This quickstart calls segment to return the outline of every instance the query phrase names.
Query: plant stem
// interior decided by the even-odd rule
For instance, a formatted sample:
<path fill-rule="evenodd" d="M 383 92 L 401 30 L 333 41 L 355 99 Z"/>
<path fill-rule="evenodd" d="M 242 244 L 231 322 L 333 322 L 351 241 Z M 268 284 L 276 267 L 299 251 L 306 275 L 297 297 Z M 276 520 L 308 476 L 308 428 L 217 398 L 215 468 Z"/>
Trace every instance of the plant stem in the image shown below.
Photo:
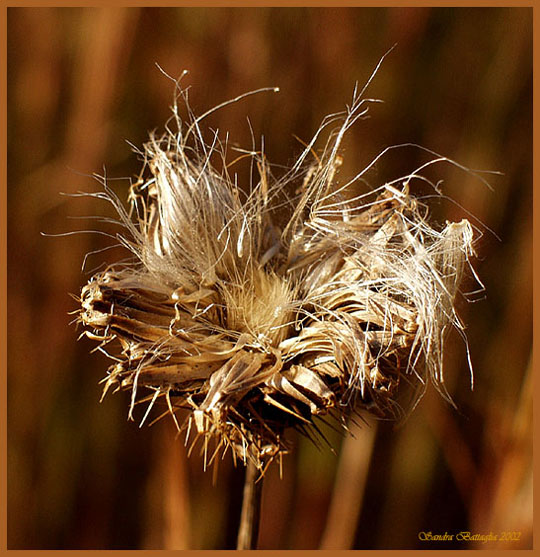
<path fill-rule="evenodd" d="M 258 478 L 258 470 L 253 463 L 248 462 L 246 469 L 246 473 L 243 494 L 243 499 L 240 524 L 237 541 L 237 550 L 247 550 L 256 549 L 258 536 L 263 478 Z"/>

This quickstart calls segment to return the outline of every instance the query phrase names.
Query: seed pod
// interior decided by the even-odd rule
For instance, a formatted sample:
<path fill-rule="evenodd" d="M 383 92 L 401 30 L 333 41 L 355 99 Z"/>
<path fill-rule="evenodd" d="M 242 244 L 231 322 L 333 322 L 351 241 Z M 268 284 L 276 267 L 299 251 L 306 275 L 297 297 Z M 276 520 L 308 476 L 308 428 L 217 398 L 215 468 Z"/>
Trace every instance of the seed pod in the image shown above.
<path fill-rule="evenodd" d="M 351 412 L 364 410 L 384 417 L 398 413 L 397 388 L 405 375 L 421 395 L 429 379 L 444 393 L 442 366 L 444 339 L 449 327 L 463 328 L 453 307 L 465 266 L 472 254 L 473 232 L 468 220 L 448 224 L 441 230 L 430 226 L 428 209 L 408 192 L 413 174 L 360 195 L 348 194 L 363 172 L 341 186 L 335 181 L 342 159 L 338 152 L 345 131 L 366 111 L 367 101 L 356 94 L 348 111 L 328 117 L 291 169 L 279 179 L 273 178 L 263 154 L 249 151 L 260 176 L 245 199 L 226 167 L 227 154 L 216 136 L 207 144 L 198 117 L 182 121 L 175 106 L 178 131 L 152 137 L 144 148 L 145 162 L 140 181 L 131 187 L 129 214 L 112 198 L 129 233 L 121 238 L 136 260 L 98 272 L 82 290 L 80 319 L 89 338 L 117 348 L 104 387 L 132 390 L 131 417 L 136 401 L 151 401 L 143 421 L 156 400 L 164 400 L 175 421 L 178 408 L 188 408 L 188 419 L 177 427 L 195 431 L 195 439 L 216 440 L 216 450 L 229 447 L 235 459 L 250 460 L 260 468 L 288 450 L 284 432 L 292 426 L 309 435 L 315 416 L 334 416 L 344 423 Z M 326 126 L 342 118 L 316 162 L 308 164 L 316 140 Z M 276 224 L 271 215 L 288 214 L 283 224 Z"/>

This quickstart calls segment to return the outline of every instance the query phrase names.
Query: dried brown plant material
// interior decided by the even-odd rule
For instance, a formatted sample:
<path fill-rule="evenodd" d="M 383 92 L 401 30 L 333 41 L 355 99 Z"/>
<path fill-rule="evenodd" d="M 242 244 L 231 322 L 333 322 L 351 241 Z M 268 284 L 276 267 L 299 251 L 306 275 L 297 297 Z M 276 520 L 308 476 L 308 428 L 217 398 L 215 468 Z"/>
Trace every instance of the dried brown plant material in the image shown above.
<path fill-rule="evenodd" d="M 420 396 L 430 379 L 444 394 L 443 358 L 445 334 L 452 327 L 464 332 L 453 306 L 464 269 L 473 253 L 473 228 L 466 219 L 437 230 L 430 224 L 428 208 L 410 193 L 409 184 L 425 166 L 447 159 L 439 157 L 410 174 L 362 194 L 350 193 L 371 165 L 343 184 L 335 178 L 342 160 L 339 151 L 344 134 L 354 122 L 365 115 L 369 101 L 357 90 L 347 111 L 328 116 L 293 166 L 280 178 L 275 178 L 262 152 L 243 151 L 257 170 L 257 180 L 245 194 L 230 173 L 228 154 L 217 133 L 207 139 L 200 123 L 211 111 L 198 118 L 190 112 L 186 92 L 178 85 L 178 96 L 189 115 L 182 120 L 176 102 L 173 108 L 176 130 L 152 136 L 144 148 L 144 167 L 139 181 L 131 186 L 129 213 L 103 180 L 105 192 L 96 195 L 108 198 L 116 207 L 126 231 L 119 236 L 135 259 L 97 274 L 82 288 L 80 318 L 87 336 L 105 345 L 117 346 L 105 383 L 105 392 L 111 387 L 132 391 L 130 417 L 136 402 L 149 402 L 143 421 L 156 401 L 163 400 L 178 426 L 194 442 L 202 438 L 205 463 L 223 449 L 231 448 L 234 458 L 249 459 L 259 468 L 288 450 L 284 431 L 291 426 L 309 435 L 315 429 L 314 416 L 334 416 L 344 424 L 350 412 L 364 410 L 383 416 L 397 414 L 396 396 L 398 384 L 406 379 Z M 328 126 L 334 126 L 320 154 L 315 155 L 315 144 Z M 189 417 L 180 424 L 175 417 L 180 408 L 190 409 Z"/>

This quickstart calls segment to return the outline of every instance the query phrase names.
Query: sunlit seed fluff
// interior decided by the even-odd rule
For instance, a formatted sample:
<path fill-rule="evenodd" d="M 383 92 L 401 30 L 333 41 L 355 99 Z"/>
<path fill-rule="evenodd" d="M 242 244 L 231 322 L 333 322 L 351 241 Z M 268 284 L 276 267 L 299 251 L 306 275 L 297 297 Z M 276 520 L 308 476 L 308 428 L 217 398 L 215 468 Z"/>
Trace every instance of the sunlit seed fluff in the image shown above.
<path fill-rule="evenodd" d="M 340 144 L 347 129 L 366 112 L 368 101 L 357 91 L 347 112 L 328 116 L 291 169 L 276 180 L 262 152 L 245 151 L 259 173 L 248 194 L 242 192 L 229 172 L 230 157 L 217 134 L 203 134 L 201 119 L 191 115 L 184 92 L 179 88 L 189 116 L 183 121 L 174 105 L 176 131 L 152 137 L 144 147 L 145 163 L 141 180 L 132 186 L 128 213 L 103 181 L 107 195 L 117 208 L 126 231 L 121 242 L 131 250 L 136 260 L 96 274 L 82 290 L 80 318 L 89 337 L 100 342 L 101 349 L 117 346 L 104 386 L 132 390 L 130 417 L 137 402 L 148 402 L 145 421 L 153 405 L 160 400 L 193 445 L 201 439 L 206 462 L 230 448 L 235 459 L 251 460 L 261 468 L 288 449 L 284 433 L 289 426 L 311 435 L 314 416 L 332 415 L 345 424 L 350 412 L 365 410 L 381 415 L 397 414 L 396 389 L 405 375 L 420 396 L 430 378 L 444 394 L 443 375 L 444 336 L 451 327 L 464 331 L 453 305 L 464 270 L 473 252 L 473 230 L 467 219 L 438 230 L 429 224 L 428 209 L 410 194 L 409 187 L 417 171 L 359 195 L 349 193 L 371 165 L 347 182 L 337 183 Z M 335 126 L 325 146 L 316 154 L 316 142 L 327 126 Z M 179 424 L 176 415 L 181 407 L 189 409 L 188 419 Z M 278 227 L 271 215 L 289 215 Z"/>

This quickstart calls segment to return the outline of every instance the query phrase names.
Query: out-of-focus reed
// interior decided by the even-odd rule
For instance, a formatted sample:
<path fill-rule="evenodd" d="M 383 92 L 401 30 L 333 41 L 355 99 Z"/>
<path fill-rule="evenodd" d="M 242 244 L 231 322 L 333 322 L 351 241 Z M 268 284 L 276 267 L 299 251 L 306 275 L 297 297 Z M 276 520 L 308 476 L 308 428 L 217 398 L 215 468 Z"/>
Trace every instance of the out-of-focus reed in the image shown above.
<path fill-rule="evenodd" d="M 375 548 L 442 548 L 419 540 L 419 531 L 521 531 L 521 538 L 506 547 L 532 546 L 532 421 L 531 412 L 532 278 L 532 9 L 89 9 L 9 8 L 8 13 L 8 262 L 8 513 L 8 548 L 234 548 L 243 474 L 228 462 L 221 463 L 216 488 L 195 459 L 186 461 L 182 446 L 166 424 L 139 430 L 125 419 L 129 400 L 111 396 L 98 406 L 100 370 L 106 365 L 99 354 L 88 356 L 88 342 L 75 343 L 68 313 L 77 307 L 66 293 L 78 293 L 83 255 L 108 245 L 99 235 L 79 235 L 50 240 L 38 234 L 96 228 L 91 219 L 72 222 L 67 217 L 103 214 L 96 202 L 57 195 L 95 188 L 89 174 L 106 169 L 108 177 L 132 176 L 136 171 L 124 138 L 140 146 L 149 131 L 168 118 L 171 85 L 154 66 L 155 61 L 173 76 L 189 68 L 195 111 L 261 86 L 279 86 L 284 94 L 278 104 L 272 96 L 253 98 L 220 112 L 211 122 L 245 145 L 251 143 L 250 128 L 266 137 L 265 150 L 271 161 L 288 164 L 291 151 L 302 146 L 282 129 L 308 140 L 322 115 L 340 110 L 355 81 L 363 82 L 382 53 L 398 42 L 373 86 L 372 95 L 385 100 L 384 109 L 375 106 L 370 119 L 357 125 L 345 145 L 343 175 L 368 162 L 385 146 L 412 140 L 472 167 L 504 172 L 492 180 L 494 193 L 448 168 L 443 191 L 460 204 L 442 203 L 435 208 L 440 222 L 466 217 L 463 207 L 496 232 L 501 241 L 486 233 L 479 245 L 478 271 L 486 286 L 486 297 L 472 305 L 462 304 L 475 372 L 475 390 L 470 392 L 465 356 L 457 338 L 445 361 L 447 386 L 460 410 L 456 413 L 430 391 L 408 421 L 396 431 L 391 423 L 379 422 L 364 470 L 366 486 L 357 488 L 348 508 L 360 518 L 347 521 L 348 531 L 322 538 L 327 520 L 336 520 L 333 488 L 338 493 L 359 456 L 337 432 L 324 431 L 337 448 L 337 457 L 298 438 L 295 452 L 285 459 L 282 481 L 276 469 L 267 474 L 259 545 L 260 549 L 334 547 Z M 411 168 L 417 155 L 412 150 L 406 161 L 398 155 L 374 170 L 373 182 L 381 183 Z M 118 254 L 109 251 L 87 260 L 88 272 L 106 256 L 113 262 Z M 127 194 L 128 180 L 117 182 L 119 195 Z"/>

